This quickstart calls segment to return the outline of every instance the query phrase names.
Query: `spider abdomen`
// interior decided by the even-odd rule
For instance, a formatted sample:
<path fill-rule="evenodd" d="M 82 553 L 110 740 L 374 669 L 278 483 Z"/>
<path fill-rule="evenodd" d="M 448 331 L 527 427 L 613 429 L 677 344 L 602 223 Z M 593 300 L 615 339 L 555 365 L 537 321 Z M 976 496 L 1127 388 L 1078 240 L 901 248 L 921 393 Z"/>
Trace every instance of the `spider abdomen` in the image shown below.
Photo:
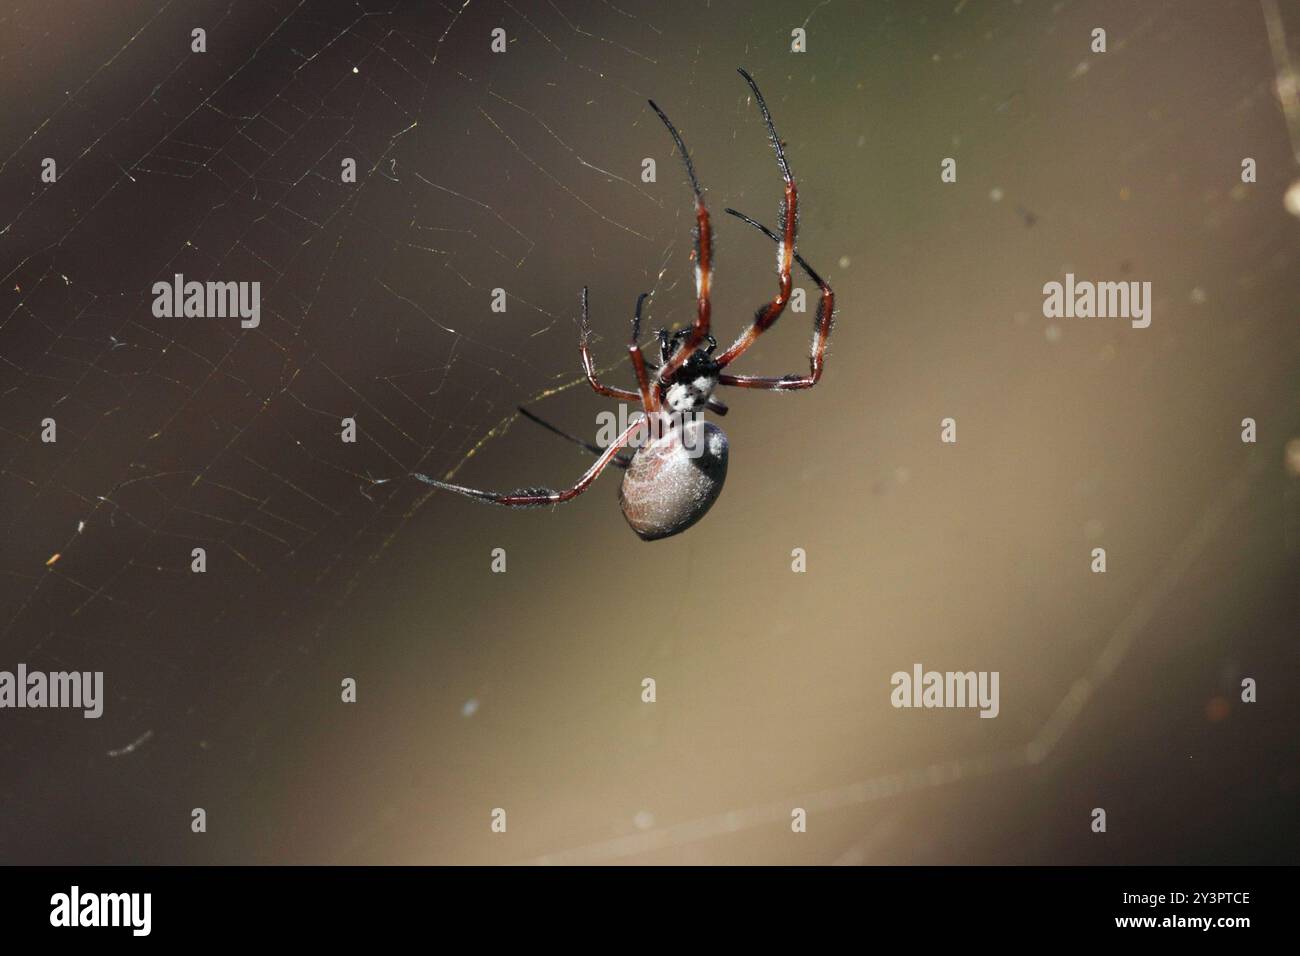
<path fill-rule="evenodd" d="M 727 471 L 729 445 L 725 433 L 711 422 L 696 419 L 672 428 L 637 450 L 625 472 L 619 494 L 620 505 L 630 526 L 644 540 L 654 540 L 672 536 L 692 526 L 708 511 L 722 490 Z"/>

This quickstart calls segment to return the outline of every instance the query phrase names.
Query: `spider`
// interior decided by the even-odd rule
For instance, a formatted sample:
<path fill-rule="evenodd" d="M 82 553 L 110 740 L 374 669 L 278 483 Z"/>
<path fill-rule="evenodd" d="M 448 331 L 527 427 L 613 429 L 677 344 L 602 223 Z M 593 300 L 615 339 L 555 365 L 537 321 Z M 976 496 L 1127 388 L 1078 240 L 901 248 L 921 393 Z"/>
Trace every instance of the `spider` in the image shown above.
<path fill-rule="evenodd" d="M 834 313 L 834 292 L 796 251 L 797 189 L 766 102 L 750 73 L 740 68 L 762 115 L 785 185 L 778 233 L 732 208 L 724 211 L 762 232 L 777 244 L 778 293 L 757 309 L 754 320 L 730 346 L 716 356 L 717 342 L 710 333 L 713 255 L 710 219 L 692 161 L 678 130 L 653 100 L 648 103 L 668 130 L 683 160 L 695 200 L 696 227 L 694 237 L 697 308 L 693 324 L 671 335 L 664 329 L 657 330 L 661 361 L 651 370 L 639 343 L 643 305 L 649 293 L 641 293 L 636 304 L 628 349 L 637 384 L 636 391 L 607 385 L 598 379 L 590 348 L 590 325 L 587 288 L 582 289 L 579 347 L 585 377 L 597 394 L 639 402 L 645 418 L 638 417 L 604 450 L 562 431 L 521 407 L 520 413 L 558 435 L 578 444 L 598 458 L 570 489 L 525 488 L 503 493 L 474 489 L 414 474 L 423 483 L 489 503 L 510 507 L 533 507 L 570 501 L 586 490 L 611 463 L 625 470 L 619 496 L 625 520 L 642 540 L 662 539 L 680 533 L 699 521 L 719 497 L 727 472 L 729 445 L 724 431 L 700 417 L 706 409 L 723 416 L 729 409 L 712 395 L 718 386 L 783 391 L 810 389 L 820 381 Z M 779 319 L 791 295 L 791 264 L 797 263 L 820 290 L 807 374 L 772 377 L 727 374 L 723 370 L 743 354 Z M 629 458 L 620 454 L 645 422 L 655 425 Z"/>

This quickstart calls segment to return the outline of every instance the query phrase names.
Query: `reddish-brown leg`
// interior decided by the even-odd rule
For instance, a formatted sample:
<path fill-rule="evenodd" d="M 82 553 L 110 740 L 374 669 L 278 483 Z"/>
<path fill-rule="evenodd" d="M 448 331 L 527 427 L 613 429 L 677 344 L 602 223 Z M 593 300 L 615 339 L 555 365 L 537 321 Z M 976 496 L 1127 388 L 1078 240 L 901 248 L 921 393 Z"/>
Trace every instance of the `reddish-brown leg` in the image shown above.
<path fill-rule="evenodd" d="M 774 390 L 795 390 L 811 388 L 819 381 L 823 371 L 826 347 L 832 330 L 834 310 L 834 293 L 830 286 L 796 253 L 793 257 L 800 267 L 819 288 L 821 293 L 810 351 L 810 371 L 807 376 L 791 375 L 775 377 L 719 375 L 719 384 L 747 388 Z M 749 217 L 732 209 L 727 208 L 726 212 L 757 228 L 775 242 L 781 243 L 782 238 L 765 226 Z"/>
<path fill-rule="evenodd" d="M 587 378 L 594 391 L 605 396 L 627 400 L 639 399 L 639 392 L 605 385 L 598 380 L 595 365 L 590 353 L 590 327 L 588 297 L 588 290 L 585 286 L 582 291 L 582 302 L 579 343 L 582 365 Z"/>
<path fill-rule="evenodd" d="M 631 336 L 628 348 L 631 361 L 635 373 L 644 412 L 648 417 L 659 411 L 658 385 L 652 386 L 647 371 L 645 359 L 639 343 L 643 303 L 650 293 L 642 293 L 638 298 L 633 320 Z"/>
<path fill-rule="evenodd" d="M 526 488 L 504 493 L 479 490 L 440 481 L 419 473 L 413 473 L 413 477 L 429 485 L 489 503 L 510 507 L 532 507 L 569 501 L 585 491 L 615 458 L 618 451 L 627 445 L 634 430 L 642 426 L 638 420 L 632 423 L 600 456 L 572 487 L 562 490 L 543 488 Z"/>
<path fill-rule="evenodd" d="M 667 381 L 707 337 L 710 330 L 712 261 L 712 238 L 709 216 L 704 201 L 701 187 L 696 176 L 690 156 L 678 131 L 652 99 L 649 104 L 669 131 L 683 159 L 696 201 L 695 257 L 696 261 L 697 313 L 691 332 L 671 358 L 660 367 L 656 376 L 659 382 Z"/>
<path fill-rule="evenodd" d="M 797 217 L 797 189 L 767 105 L 755 81 L 743 68 L 739 71 L 751 88 L 766 125 L 785 184 L 783 214 L 779 225 L 782 231 L 779 238 L 775 237 L 778 244 L 777 266 L 778 280 L 778 292 L 771 300 L 757 310 L 753 321 L 731 346 L 717 358 L 718 366 L 725 367 L 745 353 L 763 333 L 775 323 L 785 309 L 791 294 L 791 269 L 795 253 Z"/>

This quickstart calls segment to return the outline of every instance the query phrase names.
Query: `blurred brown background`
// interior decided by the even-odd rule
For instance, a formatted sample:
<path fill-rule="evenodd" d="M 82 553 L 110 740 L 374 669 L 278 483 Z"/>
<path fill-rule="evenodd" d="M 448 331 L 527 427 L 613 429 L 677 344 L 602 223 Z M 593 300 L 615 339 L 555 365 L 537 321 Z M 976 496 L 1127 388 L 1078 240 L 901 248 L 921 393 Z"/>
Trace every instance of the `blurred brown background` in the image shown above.
<path fill-rule="evenodd" d="M 1300 226 L 1282 196 L 1299 174 L 1260 3 L 946 3 L 699 4 L 329 3 L 20 4 L 0 24 L 0 249 L 0 521 L 0 668 L 105 670 L 106 715 L 0 711 L 0 861 L 13 862 L 1207 863 L 1296 861 L 1300 481 L 1283 451 L 1300 433 Z M 644 545 L 622 523 L 613 472 L 570 506 L 519 513 L 434 494 L 403 476 L 416 469 L 487 488 L 569 484 L 587 465 L 581 452 L 512 415 L 519 402 L 589 438 L 610 403 L 580 383 L 574 321 L 581 286 L 590 285 L 599 363 L 610 381 L 631 382 L 622 347 L 636 293 L 652 290 L 651 327 L 690 320 L 690 193 L 668 137 L 644 102 L 653 96 L 686 136 L 716 220 L 715 331 L 727 340 L 775 290 L 770 242 L 721 213 L 732 205 L 774 225 L 781 183 L 739 64 L 764 88 L 800 185 L 800 250 L 837 288 L 839 315 L 823 384 L 799 395 L 731 393 L 729 486 L 702 524 L 671 540 Z M 152 318 L 150 285 L 179 271 L 191 279 L 262 280 L 263 324 Z M 889 676 L 918 662 L 928 669 L 1000 671 L 1001 715 L 892 709 Z M 1153 283 L 1151 328 L 1116 319 L 1044 319 L 1041 288 L 1071 271 L 1083 279 Z M 777 375 L 805 370 L 811 313 L 786 315 L 736 371 Z M 1293 58 L 1300 21 L 1293 4 L 1281 12 Z M 338 441 L 342 417 L 358 418 L 358 444 Z M 958 444 L 939 443 L 939 420 L 957 419 Z M 358 703 L 338 702 L 342 677 L 358 679 Z M 1259 681 L 1259 703 L 1239 702 L 1242 677 Z M 208 548 L 208 572 L 189 573 L 192 547 Z M 794 806 L 810 810 L 808 833 L 789 832 Z M 207 809 L 208 834 L 190 833 L 190 808 Z M 59 421 L 56 446 L 38 441 L 43 417 Z M 358 184 L 339 183 L 342 158 L 357 158 Z M 489 832 L 491 808 L 508 810 L 508 834 Z M 790 30 L 803 24 L 809 52 L 789 53 Z M 1089 832 L 1091 808 L 1107 808 L 1108 833 Z M 208 30 L 208 53 L 189 53 L 192 28 Z M 1107 549 L 1108 573 L 1089 572 L 1091 548 Z M 1258 183 L 1240 184 L 1242 157 L 1258 161 Z M 59 161 L 57 184 L 39 182 L 43 157 Z M 490 573 L 491 549 L 506 549 L 508 573 Z M 1089 52 L 1094 27 L 1107 29 L 1108 53 Z M 941 184 L 938 164 L 951 155 L 959 181 Z M 1246 416 L 1259 422 L 1258 444 L 1240 442 Z M 640 703 L 645 676 L 657 679 L 658 703 Z M 508 53 L 489 52 L 493 28 L 506 29 Z M 657 183 L 640 183 L 642 158 L 657 160 Z M 807 574 L 790 572 L 794 547 L 807 550 Z M 496 287 L 509 293 L 506 314 L 488 309 Z"/>

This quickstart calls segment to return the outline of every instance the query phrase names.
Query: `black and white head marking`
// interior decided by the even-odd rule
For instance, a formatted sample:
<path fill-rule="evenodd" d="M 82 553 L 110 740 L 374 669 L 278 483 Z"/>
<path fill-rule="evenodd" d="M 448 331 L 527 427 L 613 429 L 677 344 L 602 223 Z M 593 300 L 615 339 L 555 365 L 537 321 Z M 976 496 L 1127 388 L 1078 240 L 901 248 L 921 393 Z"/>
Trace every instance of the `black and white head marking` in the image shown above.
<path fill-rule="evenodd" d="M 697 349 L 672 376 L 664 391 L 664 401 L 667 411 L 674 413 L 692 412 L 704 409 L 718 384 L 719 367 L 710 355 L 716 346 L 716 341 L 710 335 L 707 348 Z M 670 338 L 664 330 L 660 330 L 659 335 L 665 362 L 689 330 L 682 330 Z"/>

